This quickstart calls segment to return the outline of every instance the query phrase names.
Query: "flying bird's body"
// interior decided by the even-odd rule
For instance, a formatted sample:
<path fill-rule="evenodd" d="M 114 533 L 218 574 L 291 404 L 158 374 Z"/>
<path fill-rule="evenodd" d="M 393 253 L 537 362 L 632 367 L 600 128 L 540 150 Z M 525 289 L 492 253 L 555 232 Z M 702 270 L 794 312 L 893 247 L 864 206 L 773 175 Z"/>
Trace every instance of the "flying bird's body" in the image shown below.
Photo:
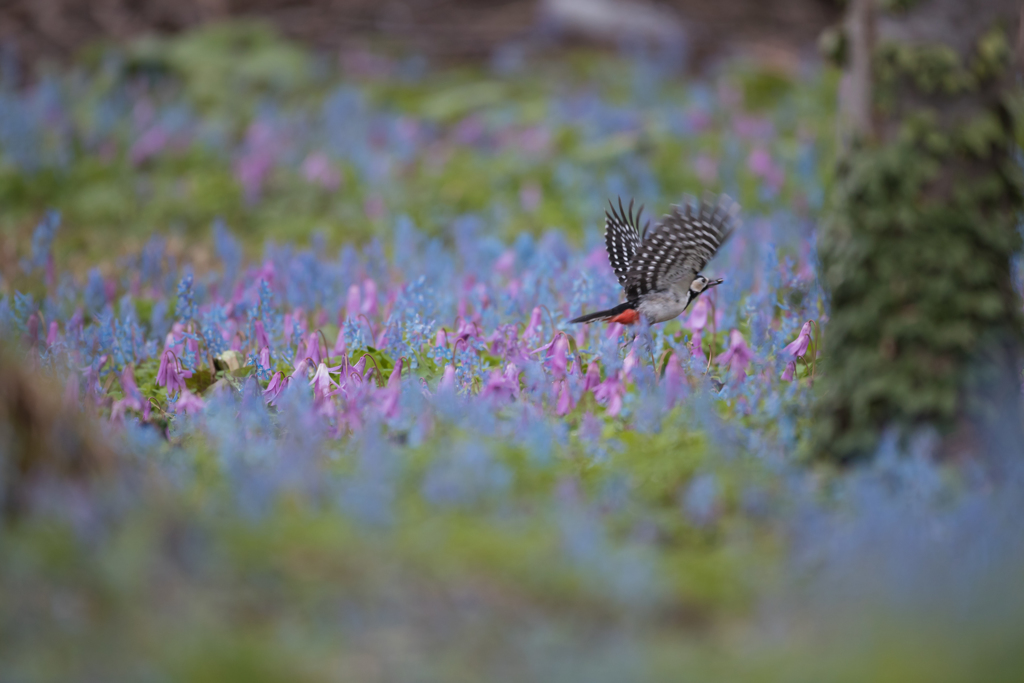
<path fill-rule="evenodd" d="M 688 201 L 682 207 L 676 206 L 651 230 L 646 226 L 641 234 L 639 223 L 642 206 L 634 217 L 631 204 L 624 210 L 620 200 L 618 210 L 613 205 L 606 215 L 605 241 L 610 263 L 626 294 L 626 301 L 611 309 L 581 316 L 570 322 L 577 323 L 602 321 L 632 324 L 643 318 L 650 324 L 668 321 L 678 316 L 699 296 L 708 289 L 721 283 L 723 279 L 711 280 L 699 273 L 733 232 L 738 222 L 739 206 L 725 194 L 716 199 L 707 195 L 702 202 Z"/>

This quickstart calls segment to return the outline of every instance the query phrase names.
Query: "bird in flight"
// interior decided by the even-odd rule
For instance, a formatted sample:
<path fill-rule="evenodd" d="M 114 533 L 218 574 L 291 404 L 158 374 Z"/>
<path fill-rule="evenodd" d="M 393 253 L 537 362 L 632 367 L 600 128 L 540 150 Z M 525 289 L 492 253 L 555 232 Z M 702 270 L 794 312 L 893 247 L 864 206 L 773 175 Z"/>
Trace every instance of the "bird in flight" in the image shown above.
<path fill-rule="evenodd" d="M 610 211 L 606 211 L 605 243 L 610 263 L 626 295 L 626 301 L 611 309 L 580 316 L 569 322 L 582 323 L 602 321 L 633 325 L 642 317 L 650 324 L 668 321 L 680 315 L 696 298 L 709 289 L 722 283 L 722 278 L 711 280 L 700 273 L 739 224 L 740 206 L 727 195 L 716 197 L 706 193 L 701 203 L 688 197 L 681 206 L 676 206 L 650 231 L 648 222 L 641 233 L 640 224 L 643 206 L 633 215 L 633 201 L 624 209 L 620 198 L 617 207 L 609 201 Z"/>

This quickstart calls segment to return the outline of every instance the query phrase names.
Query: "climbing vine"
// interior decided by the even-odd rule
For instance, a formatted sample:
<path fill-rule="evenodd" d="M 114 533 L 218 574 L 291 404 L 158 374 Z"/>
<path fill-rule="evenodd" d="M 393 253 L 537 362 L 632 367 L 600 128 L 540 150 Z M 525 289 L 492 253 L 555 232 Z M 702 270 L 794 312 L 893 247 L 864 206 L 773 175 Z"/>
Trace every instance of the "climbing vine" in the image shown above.
<path fill-rule="evenodd" d="M 1015 154 L 1020 89 L 1006 87 L 1013 56 L 1004 26 L 984 33 L 967 59 L 945 45 L 878 44 L 873 51 L 873 107 L 881 123 L 877 138 L 856 140 L 840 163 L 834 193 L 819 243 L 823 281 L 831 297 L 831 318 L 826 330 L 826 369 L 817 408 L 814 454 L 846 463 L 872 454 L 884 430 L 894 428 L 907 435 L 921 426 L 932 426 L 949 437 L 1016 405 L 1019 388 L 1017 349 L 1023 337 L 1020 300 L 1011 283 L 1011 258 L 1022 246 L 1017 226 L 1024 184 Z M 995 387 L 1010 384 L 1014 390 L 999 392 Z M 1014 405 L 992 406 L 994 400 Z"/>

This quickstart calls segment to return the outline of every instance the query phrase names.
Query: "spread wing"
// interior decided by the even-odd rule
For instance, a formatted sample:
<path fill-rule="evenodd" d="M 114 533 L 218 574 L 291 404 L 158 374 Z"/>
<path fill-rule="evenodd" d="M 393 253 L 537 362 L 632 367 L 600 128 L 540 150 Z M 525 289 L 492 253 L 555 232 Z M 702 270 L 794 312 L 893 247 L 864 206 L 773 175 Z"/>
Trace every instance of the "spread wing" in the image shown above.
<path fill-rule="evenodd" d="M 633 199 L 629 204 L 628 209 L 624 209 L 620 198 L 618 202 L 618 209 L 609 201 L 610 210 L 606 210 L 606 218 L 605 241 L 609 261 L 621 285 L 626 288 L 626 278 L 628 270 L 641 243 L 639 225 L 643 207 L 642 205 L 634 216 L 633 211 Z"/>
<path fill-rule="evenodd" d="M 623 283 L 629 297 L 639 296 L 651 291 L 662 290 L 678 284 L 686 288 L 707 264 L 739 224 L 739 205 L 725 194 L 716 197 L 707 193 L 700 203 L 688 197 L 681 206 L 673 206 L 671 213 L 665 216 L 641 245 L 631 263 Z"/>

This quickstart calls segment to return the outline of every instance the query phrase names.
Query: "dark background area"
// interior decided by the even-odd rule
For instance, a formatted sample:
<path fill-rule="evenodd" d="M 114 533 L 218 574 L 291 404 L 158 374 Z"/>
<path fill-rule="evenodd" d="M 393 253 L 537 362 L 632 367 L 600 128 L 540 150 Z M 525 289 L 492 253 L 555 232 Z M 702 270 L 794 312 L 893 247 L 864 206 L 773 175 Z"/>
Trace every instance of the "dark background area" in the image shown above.
<path fill-rule="evenodd" d="M 14 48 L 23 65 L 48 60 L 67 61 L 82 47 L 102 40 L 121 41 L 152 33 L 170 34 L 207 22 L 244 17 L 267 20 L 286 36 L 321 49 L 334 50 L 356 41 L 392 44 L 441 60 L 486 56 L 496 45 L 527 41 L 558 45 L 582 42 L 609 44 L 632 37 L 619 17 L 632 18 L 640 14 L 656 18 L 646 26 L 677 24 L 684 32 L 690 66 L 698 65 L 715 56 L 737 50 L 736 45 L 763 58 L 811 50 L 820 31 L 839 17 L 839 3 L 833 0 L 673 0 L 655 5 L 606 0 L 365 0 L 7 0 L 0 3 L 0 40 Z M 604 17 L 604 26 L 584 25 L 566 14 L 566 7 L 572 16 L 597 13 Z"/>

